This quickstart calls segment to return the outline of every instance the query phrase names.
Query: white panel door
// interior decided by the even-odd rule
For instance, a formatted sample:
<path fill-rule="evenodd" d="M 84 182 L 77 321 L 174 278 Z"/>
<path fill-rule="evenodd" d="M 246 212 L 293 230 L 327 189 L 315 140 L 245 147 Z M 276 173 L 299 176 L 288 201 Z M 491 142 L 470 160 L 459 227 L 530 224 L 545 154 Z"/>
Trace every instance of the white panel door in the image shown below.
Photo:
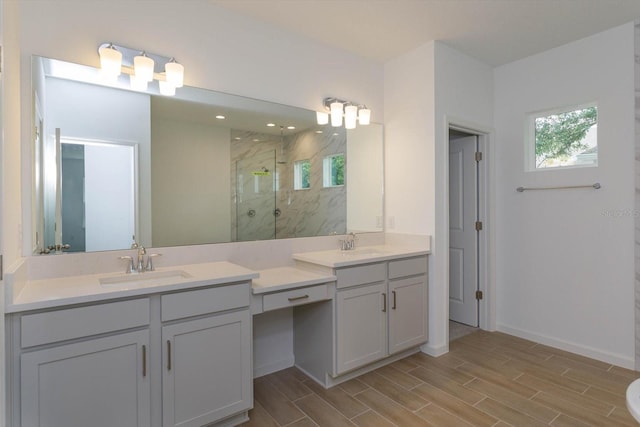
<path fill-rule="evenodd" d="M 163 426 L 199 427 L 249 409 L 252 403 L 251 338 L 251 317 L 249 309 L 174 324 L 162 327 L 163 357 Z"/>
<path fill-rule="evenodd" d="M 150 427 L 150 387 L 148 367 L 149 332 L 143 330 L 26 353 L 21 356 L 21 425 L 33 427 L 112 427 L 117 426 Z"/>
<path fill-rule="evenodd" d="M 389 285 L 389 355 L 418 345 L 427 341 L 428 334 L 427 321 L 427 280 L 425 275 L 421 275 L 404 279 L 391 281 Z"/>
<path fill-rule="evenodd" d="M 477 243 L 477 232 L 475 228 L 477 217 L 477 165 L 475 159 L 475 154 L 477 147 L 477 136 L 470 136 L 449 141 L 449 234 L 450 238 L 449 259 L 449 303 L 450 319 L 462 323 L 473 326 L 478 326 L 478 304 L 475 295 L 478 288 Z"/>
<path fill-rule="evenodd" d="M 336 334 L 337 338 L 336 347 L 336 373 L 340 374 L 380 359 L 387 355 L 387 316 L 388 304 L 386 292 L 386 283 L 381 282 L 374 284 L 340 291 L 336 293 Z"/>

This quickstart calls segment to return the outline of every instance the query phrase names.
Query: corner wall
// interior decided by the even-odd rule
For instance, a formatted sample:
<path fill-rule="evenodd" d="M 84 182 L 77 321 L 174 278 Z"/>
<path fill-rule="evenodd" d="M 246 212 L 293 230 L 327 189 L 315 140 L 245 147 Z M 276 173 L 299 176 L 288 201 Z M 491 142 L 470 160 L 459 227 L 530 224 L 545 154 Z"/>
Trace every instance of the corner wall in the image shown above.
<path fill-rule="evenodd" d="M 634 78 L 633 24 L 630 23 L 495 69 L 496 185 L 497 296 L 497 327 L 502 331 L 626 367 L 632 367 L 634 359 L 634 245 L 632 232 L 634 225 L 634 120 L 633 116 Z M 599 167 L 533 172 L 524 172 L 525 116 L 530 112 L 580 104 L 597 101 L 599 110 L 598 137 Z M 516 186 L 535 187 L 594 184 L 600 181 L 602 189 L 557 190 L 517 193 Z"/>

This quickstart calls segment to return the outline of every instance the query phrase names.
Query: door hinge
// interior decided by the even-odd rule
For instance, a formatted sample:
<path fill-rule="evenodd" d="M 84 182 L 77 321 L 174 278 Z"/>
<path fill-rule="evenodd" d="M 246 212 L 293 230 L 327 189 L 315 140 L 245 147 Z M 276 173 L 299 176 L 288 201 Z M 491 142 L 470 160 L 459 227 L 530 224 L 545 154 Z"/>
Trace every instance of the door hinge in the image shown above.
<path fill-rule="evenodd" d="M 475 161 L 478 162 L 482 160 L 482 152 L 475 152 Z"/>
<path fill-rule="evenodd" d="M 481 231 L 483 228 L 483 223 L 480 221 L 476 221 L 475 223 L 475 227 L 476 231 Z"/>
<path fill-rule="evenodd" d="M 477 290 L 475 294 L 476 298 L 476 300 L 482 300 L 483 298 L 483 292 L 479 290 Z"/>

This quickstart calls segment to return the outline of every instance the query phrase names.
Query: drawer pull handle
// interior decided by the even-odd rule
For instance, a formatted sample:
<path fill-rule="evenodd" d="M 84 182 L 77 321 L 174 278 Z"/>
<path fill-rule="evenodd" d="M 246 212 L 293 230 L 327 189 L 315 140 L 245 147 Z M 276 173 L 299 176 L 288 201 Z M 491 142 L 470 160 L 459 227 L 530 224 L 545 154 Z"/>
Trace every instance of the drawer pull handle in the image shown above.
<path fill-rule="evenodd" d="M 143 377 L 146 377 L 147 367 L 147 366 L 146 345 L 142 345 L 142 371 Z"/>
<path fill-rule="evenodd" d="M 387 310 L 386 294 L 384 293 L 382 293 L 383 303 L 383 307 L 382 312 L 386 312 Z"/>
<path fill-rule="evenodd" d="M 307 294 L 301 296 L 295 297 L 289 297 L 288 300 L 290 302 L 292 302 L 300 300 L 309 298 L 309 295 L 305 295 Z"/>
<path fill-rule="evenodd" d="M 170 372 L 171 368 L 171 341 L 169 340 L 167 340 L 167 355 L 168 357 L 167 368 Z"/>
<path fill-rule="evenodd" d="M 396 291 L 392 291 L 393 298 L 392 309 L 396 310 Z"/>

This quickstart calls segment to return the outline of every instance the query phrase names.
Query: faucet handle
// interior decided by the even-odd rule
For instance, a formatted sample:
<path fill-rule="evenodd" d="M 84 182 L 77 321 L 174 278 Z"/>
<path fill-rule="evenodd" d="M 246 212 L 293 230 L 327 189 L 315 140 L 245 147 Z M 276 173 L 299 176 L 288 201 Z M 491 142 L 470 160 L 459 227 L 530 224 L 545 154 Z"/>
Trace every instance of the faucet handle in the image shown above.
<path fill-rule="evenodd" d="M 156 253 L 151 253 L 153 254 L 149 254 L 147 258 L 146 271 L 153 271 L 155 270 L 152 259 L 156 257 L 158 257 L 162 256 L 162 254 Z"/>
<path fill-rule="evenodd" d="M 119 259 L 122 260 L 126 260 L 128 261 L 127 264 L 126 274 L 129 274 L 135 271 L 135 267 L 133 259 L 133 257 L 129 256 L 120 256 Z"/>

